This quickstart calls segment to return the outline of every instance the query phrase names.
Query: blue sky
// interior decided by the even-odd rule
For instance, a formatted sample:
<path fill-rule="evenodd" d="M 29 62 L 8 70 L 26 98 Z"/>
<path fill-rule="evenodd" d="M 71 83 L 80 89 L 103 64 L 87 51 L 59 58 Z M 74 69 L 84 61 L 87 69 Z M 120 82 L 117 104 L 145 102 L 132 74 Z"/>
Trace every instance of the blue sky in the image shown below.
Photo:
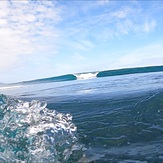
<path fill-rule="evenodd" d="M 72 73 L 96 71 L 121 68 L 159 65 L 163 65 L 163 7 L 163 1 L 135 1 L 137 0 L 129 1 L 95 0 L 74 0 L 48 1 L 42 0 L 38 1 L 24 0 L 7 0 L 0 2 L 0 82 L 14 82 L 42 78 Z"/>

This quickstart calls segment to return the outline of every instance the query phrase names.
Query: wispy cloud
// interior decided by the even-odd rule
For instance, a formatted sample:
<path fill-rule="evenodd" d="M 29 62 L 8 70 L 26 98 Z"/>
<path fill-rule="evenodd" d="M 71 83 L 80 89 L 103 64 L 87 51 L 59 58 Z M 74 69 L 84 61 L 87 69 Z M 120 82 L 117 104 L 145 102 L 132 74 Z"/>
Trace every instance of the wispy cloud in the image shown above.
<path fill-rule="evenodd" d="M 72 41 L 68 43 L 68 44 L 74 48 L 74 50 L 82 50 L 87 51 L 93 48 L 94 46 L 92 42 L 88 40 L 82 40 L 78 41 Z"/>
<path fill-rule="evenodd" d="M 127 17 L 127 16 L 133 12 L 133 9 L 131 7 L 127 6 L 124 7 L 119 10 L 113 11 L 113 13 L 111 13 L 112 16 L 119 19 L 123 19 Z"/>
<path fill-rule="evenodd" d="M 124 55 L 118 59 L 116 63 L 115 63 L 113 67 L 129 67 L 144 66 L 159 65 L 163 65 L 163 51 L 162 42 L 158 43 L 151 44 L 147 46 L 139 48 L 133 51 L 128 54 Z"/>
<path fill-rule="evenodd" d="M 152 31 L 156 28 L 157 24 L 157 23 L 154 17 L 150 16 L 149 17 L 149 13 L 146 13 L 139 4 L 139 3 L 130 2 L 126 3 L 122 2 L 110 1 L 106 4 L 105 2 L 106 1 L 98 1 L 98 3 L 102 3 L 106 5 L 100 6 L 102 7 L 100 11 L 96 4 L 95 6 L 94 4 L 94 11 L 92 6 L 91 5 L 89 9 L 89 3 L 87 6 L 87 14 L 82 13 L 84 14 L 83 15 L 82 19 L 78 19 L 77 13 L 76 15 L 77 19 L 72 22 L 67 22 L 68 26 L 67 31 L 66 29 L 67 37 L 73 37 L 77 36 L 83 38 L 90 38 L 90 37 L 99 41 L 104 41 L 112 39 L 112 38 L 124 36 L 130 34 L 136 34 L 147 33 Z M 93 12 L 95 14 L 89 14 L 89 12 Z"/>
<path fill-rule="evenodd" d="M 146 19 L 144 24 L 143 25 L 142 29 L 146 32 L 149 32 L 155 29 L 156 25 L 156 21 L 154 20 L 152 20 L 150 21 Z"/>
<path fill-rule="evenodd" d="M 57 39 L 58 35 L 58 31 L 54 28 L 57 23 L 61 21 L 59 14 L 60 10 L 56 6 L 55 2 L 49 1 L 32 1 L 25 0 L 21 1 L 2 1 L 0 4 L 0 43 L 1 41 L 0 48 L 0 68 L 7 68 L 16 64 L 21 64 L 21 58 L 32 57 L 32 54 L 38 50 L 38 45 L 41 49 L 41 43 L 38 38 L 44 37 L 44 38 L 48 37 L 52 37 Z"/>
<path fill-rule="evenodd" d="M 86 59 L 87 58 L 82 55 L 78 53 L 75 53 L 73 57 L 74 57 L 75 60 L 80 62 L 81 61 L 85 61 Z"/>
<path fill-rule="evenodd" d="M 97 5 L 103 6 L 104 5 L 108 4 L 110 1 L 111 0 L 100 0 L 96 1 Z"/>

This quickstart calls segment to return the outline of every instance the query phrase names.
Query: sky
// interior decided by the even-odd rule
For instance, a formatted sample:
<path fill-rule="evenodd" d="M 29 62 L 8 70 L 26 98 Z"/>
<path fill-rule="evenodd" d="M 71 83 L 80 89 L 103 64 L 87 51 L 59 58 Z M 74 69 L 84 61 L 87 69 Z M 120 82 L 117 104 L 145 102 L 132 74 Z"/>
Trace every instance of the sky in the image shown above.
<path fill-rule="evenodd" d="M 96 71 L 134 67 L 152 66 L 159 65 L 163 65 L 163 1 L 131 0 L 132 1 L 106 0 L 33 0 L 0 0 L 0 82 L 10 83 L 49 77 L 73 73 Z"/>

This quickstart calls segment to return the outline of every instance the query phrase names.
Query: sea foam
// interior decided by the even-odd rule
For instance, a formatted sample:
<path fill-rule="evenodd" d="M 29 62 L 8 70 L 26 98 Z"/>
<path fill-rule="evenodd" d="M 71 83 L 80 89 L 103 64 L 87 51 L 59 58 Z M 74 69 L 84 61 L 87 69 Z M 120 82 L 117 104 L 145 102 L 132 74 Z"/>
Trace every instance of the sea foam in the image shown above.
<path fill-rule="evenodd" d="M 75 75 L 77 79 L 78 80 L 89 79 L 96 78 L 98 73 L 99 72 L 96 72 L 92 73 L 83 73 L 75 74 Z"/>
<path fill-rule="evenodd" d="M 24 102 L 16 99 L 10 98 L 4 95 L 0 95 L 0 162 L 25 162 L 54 163 L 65 162 L 69 159 L 73 152 L 82 149 L 78 143 L 77 134 L 77 128 L 72 122 L 72 116 L 69 114 L 63 114 L 58 112 L 54 110 L 50 110 L 45 107 L 47 106 L 46 102 L 35 101 L 28 102 Z"/>

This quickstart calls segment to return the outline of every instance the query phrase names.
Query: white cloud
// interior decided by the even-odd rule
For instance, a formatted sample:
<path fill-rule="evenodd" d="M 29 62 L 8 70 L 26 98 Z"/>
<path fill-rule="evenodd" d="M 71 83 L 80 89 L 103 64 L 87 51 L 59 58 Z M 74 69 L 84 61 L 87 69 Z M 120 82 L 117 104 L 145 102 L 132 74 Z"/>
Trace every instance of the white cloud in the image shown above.
<path fill-rule="evenodd" d="M 96 1 L 97 4 L 101 6 L 104 5 L 108 4 L 110 1 L 111 0 L 100 0 Z"/>
<path fill-rule="evenodd" d="M 82 12 L 83 16 L 82 19 L 78 18 L 78 14 L 76 12 L 77 19 L 71 22 L 67 22 L 67 27 L 68 27 L 65 31 L 65 35 L 68 39 L 68 37 L 72 38 L 73 37 L 77 39 L 79 38 L 83 39 L 87 39 L 91 38 L 100 41 L 107 41 L 113 38 L 117 38 L 132 34 L 136 35 L 137 34 L 150 33 L 148 32 L 154 31 L 157 26 L 157 23 L 155 17 L 151 15 L 149 15 L 149 12 L 144 11 L 144 10 L 139 3 L 133 3 L 132 1 L 127 3 L 117 2 L 110 1 L 108 5 L 104 5 L 100 6 L 100 10 L 95 4 L 94 6 L 94 10 L 92 9 L 92 5 L 91 7 L 87 6 L 87 14 L 83 13 Z M 96 1 L 99 3 L 103 3 L 106 1 Z M 90 14 L 93 12 L 95 14 Z M 80 11 L 80 15 L 81 13 L 82 11 Z M 78 9 L 77 7 L 76 10 Z"/>
<path fill-rule="evenodd" d="M 158 44 L 154 44 L 143 47 L 135 50 L 119 58 L 117 62 L 115 63 L 113 67 L 129 67 L 144 66 L 161 65 L 163 65 L 163 50 L 162 43 L 156 43 Z"/>
<path fill-rule="evenodd" d="M 68 43 L 68 44 L 74 48 L 76 48 L 73 50 L 82 50 L 87 51 L 93 48 L 94 46 L 92 42 L 88 40 L 81 40 L 79 41 L 73 41 L 75 42 L 72 41 Z"/>
<path fill-rule="evenodd" d="M 156 25 L 156 21 L 154 20 L 149 21 L 146 19 L 145 23 L 144 23 L 142 28 L 145 32 L 149 32 L 155 29 Z"/>
<path fill-rule="evenodd" d="M 112 16 L 120 19 L 125 18 L 134 11 L 133 10 L 132 8 L 127 6 L 128 7 L 125 7 L 119 10 L 112 13 Z"/>
<path fill-rule="evenodd" d="M 0 26 L 7 25 L 7 20 L 5 19 L 0 19 Z"/>
<path fill-rule="evenodd" d="M 26 0 L 20 1 L 6 1 L 8 0 L 0 2 L 0 59 L 0 69 L 10 68 L 16 64 L 21 64 L 22 59 L 30 57 L 34 57 L 31 55 L 39 49 L 37 49 L 40 45 L 40 50 L 42 45 L 39 40 L 41 38 L 46 38 L 47 36 L 57 40 L 58 36 L 58 31 L 54 28 L 57 23 L 61 21 L 59 14 L 59 8 L 56 7 L 56 4 L 51 1 L 30 1 Z"/>

